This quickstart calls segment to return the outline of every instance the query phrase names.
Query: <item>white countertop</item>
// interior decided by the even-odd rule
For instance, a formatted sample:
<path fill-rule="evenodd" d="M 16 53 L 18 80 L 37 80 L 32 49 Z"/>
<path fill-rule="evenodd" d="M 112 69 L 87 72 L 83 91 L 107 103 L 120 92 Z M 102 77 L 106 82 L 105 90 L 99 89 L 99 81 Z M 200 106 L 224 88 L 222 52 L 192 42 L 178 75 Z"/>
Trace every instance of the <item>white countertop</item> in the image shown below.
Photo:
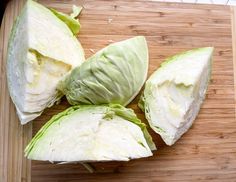
<path fill-rule="evenodd" d="M 190 3 L 205 4 L 215 4 L 230 5 L 236 5 L 236 0 L 157 0 L 155 1 L 170 2 L 179 2 Z"/>

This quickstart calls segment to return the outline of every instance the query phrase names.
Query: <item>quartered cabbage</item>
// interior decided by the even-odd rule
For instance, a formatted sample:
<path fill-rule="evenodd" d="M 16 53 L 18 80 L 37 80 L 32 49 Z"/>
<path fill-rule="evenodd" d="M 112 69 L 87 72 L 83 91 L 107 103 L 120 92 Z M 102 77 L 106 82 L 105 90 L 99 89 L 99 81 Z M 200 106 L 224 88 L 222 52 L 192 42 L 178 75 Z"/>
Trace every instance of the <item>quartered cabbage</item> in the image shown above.
<path fill-rule="evenodd" d="M 19 118 L 22 124 L 24 124 L 32 120 L 41 114 L 44 109 L 51 106 L 62 97 L 61 93 L 56 90 L 57 85 L 60 80 L 75 67 L 80 65 L 84 60 L 84 52 L 79 42 L 65 22 L 58 18 L 52 11 L 33 1 L 28 0 L 20 15 L 17 19 L 12 30 L 9 41 L 7 63 L 7 73 L 8 85 L 11 97 L 16 107 Z M 72 21 L 73 17 L 68 16 L 66 21 Z"/>
<path fill-rule="evenodd" d="M 145 112 L 145 115 L 152 129 L 159 134 L 167 145 L 172 145 L 190 128 L 198 113 L 205 96 L 211 73 L 211 61 L 213 50 L 212 46 L 188 51 L 177 55 L 166 60 L 158 70 L 153 73 L 146 83 L 144 92 L 139 104 L 140 108 Z"/>
<path fill-rule="evenodd" d="M 66 96 L 69 103 L 73 105 L 80 104 L 103 104 L 112 103 L 124 105 L 124 106 L 131 102 L 139 92 L 146 79 L 148 67 L 148 49 L 146 41 L 143 36 L 139 36 L 123 41 L 111 44 L 98 52 L 91 57 L 80 66 L 76 68 L 59 84 L 59 88 Z"/>
<path fill-rule="evenodd" d="M 83 105 L 81 106 L 74 106 L 54 116 L 41 128 L 28 145 L 25 150 L 25 155 L 29 159 L 56 162 L 97 161 L 109 161 L 113 160 L 118 161 L 127 161 L 132 159 L 151 156 L 152 154 L 151 150 L 156 149 L 151 137 L 147 131 L 144 123 L 139 120 L 131 109 L 127 109 L 120 105 L 102 105 L 98 106 L 90 105 Z"/>

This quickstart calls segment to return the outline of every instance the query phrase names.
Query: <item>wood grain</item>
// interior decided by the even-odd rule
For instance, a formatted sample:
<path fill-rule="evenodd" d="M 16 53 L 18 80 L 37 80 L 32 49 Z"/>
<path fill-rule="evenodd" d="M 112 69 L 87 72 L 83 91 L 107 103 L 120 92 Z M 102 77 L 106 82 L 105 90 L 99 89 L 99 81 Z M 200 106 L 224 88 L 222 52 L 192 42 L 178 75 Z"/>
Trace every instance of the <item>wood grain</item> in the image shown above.
<path fill-rule="evenodd" d="M 232 40 L 236 40 L 236 7 L 233 7 L 232 5 L 231 10 L 231 19 L 232 35 Z M 236 41 L 232 41 L 233 53 L 233 69 L 236 70 Z M 236 72 L 234 72 L 234 90 L 236 90 Z M 235 93 L 234 102 L 236 105 L 236 92 L 233 93 Z M 235 110 L 236 112 L 236 108 L 235 106 Z"/>
<path fill-rule="evenodd" d="M 236 54 L 232 50 L 232 42 L 235 51 L 235 34 L 232 41 L 231 25 L 235 33 L 235 9 L 230 7 L 213 5 L 198 5 L 171 3 L 161 3 L 141 0 L 129 1 L 120 1 L 116 0 L 108 1 L 90 1 L 75 0 L 71 1 L 39 0 L 43 4 L 52 7 L 67 13 L 71 11 L 71 4 L 81 5 L 85 6 L 80 16 L 82 28 L 78 37 L 85 49 L 86 57 L 92 55 L 91 49 L 97 51 L 107 45 L 112 41 L 119 41 L 137 35 L 143 35 L 147 38 L 150 54 L 149 75 L 156 69 L 165 58 L 179 52 L 197 47 L 214 46 L 215 50 L 213 60 L 212 77 L 204 104 L 192 128 L 172 147 L 165 146 L 159 136 L 150 130 L 158 149 L 153 157 L 125 162 L 93 163 L 96 173 L 90 174 L 79 164 L 56 165 L 45 162 L 33 161 L 29 172 L 30 163 L 25 161 L 22 157 L 23 146 L 30 136 L 31 126 L 21 127 L 18 123 L 13 105 L 9 98 L 5 80 L 5 58 L 7 39 L 10 29 L 9 21 L 18 13 L 19 1 L 13 1 L 6 11 L 4 21 L 1 28 L 1 53 L 2 57 L 1 72 L 1 82 L 0 137 L 0 162 L 1 168 L 0 181 L 18 181 L 23 177 L 29 181 L 32 172 L 32 182 L 62 182 L 67 181 L 71 182 L 80 181 L 136 181 L 205 181 L 234 182 L 236 178 L 236 134 L 234 88 L 235 82 L 234 77 L 235 63 L 233 69 L 233 54 L 235 59 Z M 63 99 L 61 104 L 48 109 L 38 118 L 34 121 L 32 130 L 34 135 L 44 123 L 53 115 L 68 107 L 68 103 Z M 143 114 L 137 107 L 139 96 L 129 105 L 145 123 L 146 121 Z M 107 19 L 112 19 L 111 23 Z"/>
<path fill-rule="evenodd" d="M 5 67 L 6 63 L 6 57 L 8 40 L 14 20 L 15 19 L 24 3 L 25 2 L 21 0 L 15 2 L 11 1 L 8 5 L 5 12 L 1 27 L 0 38 L 0 53 L 1 57 L 0 72 L 0 131 L 0 181 L 3 182 L 31 181 L 31 162 L 24 158 L 23 150 L 31 137 L 32 129 L 31 124 L 23 126 L 21 126 L 18 120 L 14 106 L 10 99 L 7 87 L 6 78 L 6 71 Z"/>

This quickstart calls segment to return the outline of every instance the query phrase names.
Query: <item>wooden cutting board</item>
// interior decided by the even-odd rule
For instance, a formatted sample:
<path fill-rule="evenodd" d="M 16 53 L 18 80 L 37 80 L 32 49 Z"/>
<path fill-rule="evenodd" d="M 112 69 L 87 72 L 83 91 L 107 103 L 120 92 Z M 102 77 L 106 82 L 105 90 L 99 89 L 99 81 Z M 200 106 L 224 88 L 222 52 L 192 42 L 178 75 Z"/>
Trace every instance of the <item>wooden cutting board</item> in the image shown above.
<path fill-rule="evenodd" d="M 236 131 L 234 85 L 234 72 L 236 68 L 233 64 L 236 60 L 236 39 L 235 34 L 236 8 L 216 5 L 200 5 L 169 3 L 161 3 L 153 1 L 136 0 L 132 1 L 86 1 L 78 0 L 70 1 L 40 0 L 41 3 L 49 7 L 53 7 L 63 12 L 67 13 L 71 11 L 71 4 L 81 5 L 85 6 L 80 16 L 82 28 L 78 37 L 84 48 L 87 57 L 112 42 L 126 39 L 136 35 L 145 35 L 148 42 L 150 56 L 149 75 L 156 69 L 165 58 L 182 51 L 198 47 L 211 46 L 215 47 L 212 77 L 204 104 L 192 128 L 172 147 L 165 146 L 159 136 L 150 130 L 158 149 L 153 157 L 127 162 L 116 162 L 96 163 L 92 164 L 96 172 L 91 174 L 82 166 L 78 164 L 55 165 L 48 162 L 31 162 L 23 157 L 23 150 L 30 139 L 50 117 L 68 107 L 67 103 L 64 98 L 61 104 L 48 109 L 32 123 L 22 126 L 19 123 L 14 106 L 9 96 L 6 81 L 6 71 L 5 67 L 8 38 L 13 21 L 24 3 L 22 0 L 12 0 L 7 7 L 1 28 L 1 35 L 0 94 L 0 182 L 9 182 L 25 181 L 42 182 L 108 181 L 169 181 L 205 181 L 236 182 Z M 145 122 L 144 116 L 137 106 L 138 97 L 128 106 L 134 109 L 140 118 Z"/>

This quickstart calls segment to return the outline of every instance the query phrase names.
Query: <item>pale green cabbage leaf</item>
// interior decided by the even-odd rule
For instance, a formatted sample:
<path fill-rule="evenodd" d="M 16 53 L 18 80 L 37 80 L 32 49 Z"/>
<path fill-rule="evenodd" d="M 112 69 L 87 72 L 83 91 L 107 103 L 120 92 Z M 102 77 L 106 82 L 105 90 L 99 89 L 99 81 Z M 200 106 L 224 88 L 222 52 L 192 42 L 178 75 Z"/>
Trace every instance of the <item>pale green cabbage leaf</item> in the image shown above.
<path fill-rule="evenodd" d="M 131 102 L 138 93 L 146 80 L 148 67 L 148 49 L 146 41 L 143 36 L 138 36 L 133 38 L 112 44 L 99 51 L 87 60 L 81 66 L 76 68 L 60 83 L 58 88 L 65 94 L 69 103 L 73 105 L 80 104 L 103 104 L 112 103 L 124 105 L 124 106 Z"/>
<path fill-rule="evenodd" d="M 71 15 L 68 15 L 64 13 L 58 11 L 52 8 L 49 9 L 60 19 L 65 23 L 67 24 L 67 25 L 73 33 L 75 35 L 77 35 L 79 33 L 81 26 L 79 20 L 74 17 L 77 17 L 79 15 L 82 9 L 82 7 L 79 7 L 74 5 L 72 8 L 73 12 Z"/>

